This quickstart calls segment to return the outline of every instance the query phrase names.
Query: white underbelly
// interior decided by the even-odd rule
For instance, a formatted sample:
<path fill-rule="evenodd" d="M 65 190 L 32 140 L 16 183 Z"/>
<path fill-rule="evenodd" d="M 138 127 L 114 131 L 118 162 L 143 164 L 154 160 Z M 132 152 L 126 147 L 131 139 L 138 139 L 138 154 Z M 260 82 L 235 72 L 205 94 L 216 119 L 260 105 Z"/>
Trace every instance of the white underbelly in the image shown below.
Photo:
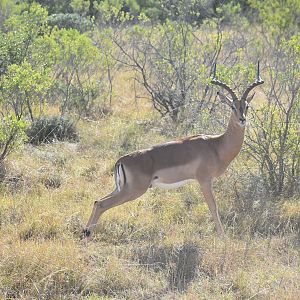
<path fill-rule="evenodd" d="M 174 189 L 182 186 L 190 182 L 194 181 L 194 179 L 189 179 L 172 183 L 166 183 L 162 182 L 158 179 L 154 179 L 151 184 L 152 187 L 157 187 L 165 189 Z"/>

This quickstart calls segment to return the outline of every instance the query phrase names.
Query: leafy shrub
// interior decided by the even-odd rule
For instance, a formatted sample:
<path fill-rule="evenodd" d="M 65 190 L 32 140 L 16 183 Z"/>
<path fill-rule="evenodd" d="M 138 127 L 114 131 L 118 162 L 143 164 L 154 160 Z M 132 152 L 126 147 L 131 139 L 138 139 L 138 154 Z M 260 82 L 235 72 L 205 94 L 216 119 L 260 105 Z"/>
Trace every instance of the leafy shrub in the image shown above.
<path fill-rule="evenodd" d="M 60 29 L 64 28 L 69 29 L 76 29 L 80 32 L 82 33 L 91 30 L 93 26 L 92 22 L 88 19 L 81 16 L 75 13 L 70 14 L 65 14 L 61 13 L 57 14 L 54 14 L 48 17 L 48 24 L 52 27 L 56 26 Z"/>
<path fill-rule="evenodd" d="M 68 119 L 64 117 L 54 116 L 49 117 L 43 117 L 32 123 L 31 127 L 28 129 L 27 134 L 29 138 L 29 142 L 32 144 L 37 145 L 41 143 L 48 143 L 52 142 L 56 140 L 61 141 L 74 141 L 78 140 L 78 134 L 75 126 L 73 122 Z"/>

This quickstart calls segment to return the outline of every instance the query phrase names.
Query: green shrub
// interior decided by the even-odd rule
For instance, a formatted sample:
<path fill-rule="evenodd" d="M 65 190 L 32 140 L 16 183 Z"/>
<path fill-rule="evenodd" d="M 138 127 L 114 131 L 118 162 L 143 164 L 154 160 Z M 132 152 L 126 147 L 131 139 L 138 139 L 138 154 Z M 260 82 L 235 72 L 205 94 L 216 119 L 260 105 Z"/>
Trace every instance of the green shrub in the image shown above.
<path fill-rule="evenodd" d="M 64 117 L 56 116 L 52 116 L 50 117 L 43 117 L 39 119 L 32 123 L 31 127 L 27 130 L 27 134 L 29 138 L 29 142 L 32 144 L 37 145 L 41 143 L 50 143 L 56 140 L 61 141 L 78 141 L 78 134 L 75 126 L 73 122 L 68 119 Z"/>

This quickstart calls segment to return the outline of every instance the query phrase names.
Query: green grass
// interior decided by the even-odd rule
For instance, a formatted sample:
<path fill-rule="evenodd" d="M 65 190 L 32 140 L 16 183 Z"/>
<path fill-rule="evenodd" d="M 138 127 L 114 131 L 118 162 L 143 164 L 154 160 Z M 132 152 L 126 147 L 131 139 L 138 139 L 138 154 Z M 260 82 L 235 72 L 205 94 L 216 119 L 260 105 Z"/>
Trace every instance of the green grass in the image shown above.
<path fill-rule="evenodd" d="M 239 157 L 223 177 L 216 182 L 215 190 L 226 232 L 226 238 L 216 236 L 210 214 L 197 185 L 193 183 L 178 190 L 166 191 L 153 188 L 139 199 L 110 210 L 104 214 L 91 241 L 80 240 L 81 231 L 89 216 L 94 200 L 109 193 L 114 187 L 112 172 L 115 160 L 121 155 L 139 148 L 144 148 L 167 139 L 159 133 L 160 124 L 156 124 L 155 117 L 145 111 L 140 114 L 131 113 L 127 107 L 126 112 L 93 122 L 83 121 L 78 124 L 80 143 L 59 142 L 35 147 L 28 145 L 11 155 L 6 164 L 6 176 L 1 185 L 0 216 L 0 297 L 5 299 L 297 299 L 300 293 L 300 275 L 299 236 L 300 218 L 299 199 L 255 199 L 255 205 L 250 205 L 254 200 L 247 197 L 246 186 L 237 179 L 246 172 Z M 150 126 L 147 120 L 154 120 Z"/>

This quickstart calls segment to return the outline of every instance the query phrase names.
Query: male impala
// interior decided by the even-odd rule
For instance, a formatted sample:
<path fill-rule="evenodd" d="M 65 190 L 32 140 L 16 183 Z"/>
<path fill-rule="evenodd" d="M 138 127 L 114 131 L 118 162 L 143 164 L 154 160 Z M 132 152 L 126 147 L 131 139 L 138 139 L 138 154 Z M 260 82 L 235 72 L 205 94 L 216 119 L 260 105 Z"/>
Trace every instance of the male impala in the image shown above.
<path fill-rule="evenodd" d="M 230 163 L 239 153 L 243 143 L 248 105 L 255 95 L 248 97 L 249 92 L 255 87 L 264 83 L 259 74 L 259 62 L 257 72 L 257 80 L 247 88 L 239 100 L 234 91 L 226 84 L 216 79 L 216 64 L 214 67 L 214 75 L 211 83 L 223 88 L 230 94 L 231 98 L 219 92 L 218 93 L 219 99 L 231 107 L 232 111 L 226 131 L 222 134 L 218 135 L 198 135 L 154 146 L 148 149 L 137 151 L 122 157 L 116 162 L 114 173 L 116 188 L 112 193 L 103 198 L 96 201 L 91 215 L 84 231 L 84 236 L 89 236 L 96 225 L 99 218 L 105 211 L 111 208 L 137 198 L 144 194 L 149 187 L 175 188 L 194 180 L 198 181 L 202 189 L 203 194 L 211 212 L 216 228 L 218 234 L 223 234 L 223 229 L 218 212 L 217 205 L 212 192 L 212 183 L 213 179 L 223 174 Z"/>

